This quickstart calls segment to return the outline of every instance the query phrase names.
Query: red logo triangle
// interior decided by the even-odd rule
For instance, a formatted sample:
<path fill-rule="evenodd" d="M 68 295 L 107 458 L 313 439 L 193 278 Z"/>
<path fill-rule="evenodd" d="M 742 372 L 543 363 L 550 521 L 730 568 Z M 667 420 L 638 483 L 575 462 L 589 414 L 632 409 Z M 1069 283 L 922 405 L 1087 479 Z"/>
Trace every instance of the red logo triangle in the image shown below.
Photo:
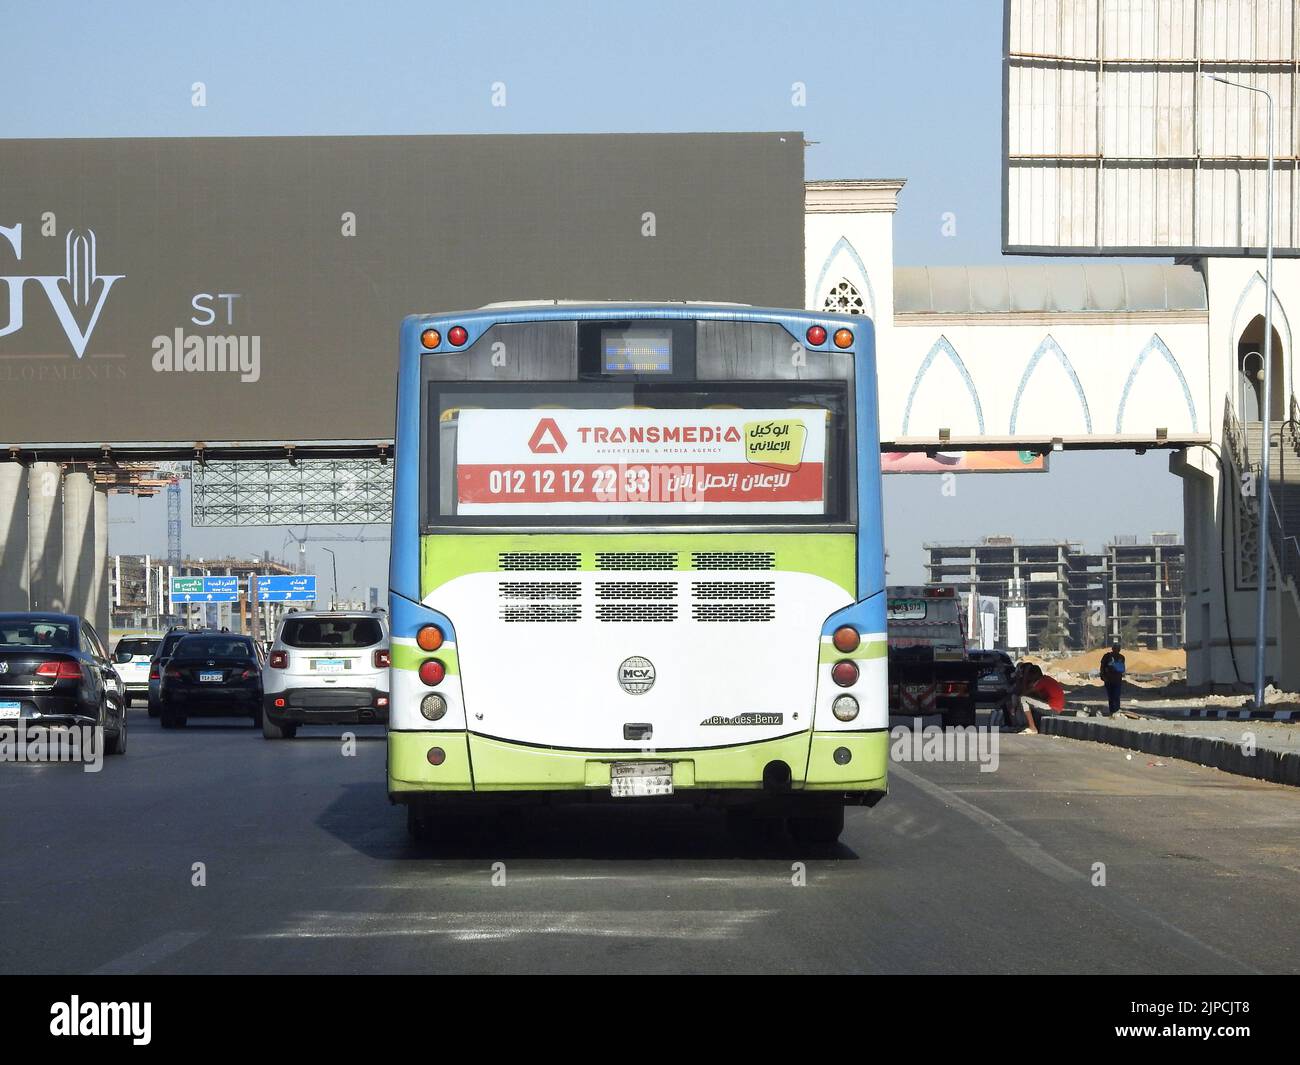
<path fill-rule="evenodd" d="M 567 446 L 567 441 L 554 419 L 549 417 L 540 419 L 528 443 L 529 450 L 536 454 L 556 454 L 564 451 Z"/>

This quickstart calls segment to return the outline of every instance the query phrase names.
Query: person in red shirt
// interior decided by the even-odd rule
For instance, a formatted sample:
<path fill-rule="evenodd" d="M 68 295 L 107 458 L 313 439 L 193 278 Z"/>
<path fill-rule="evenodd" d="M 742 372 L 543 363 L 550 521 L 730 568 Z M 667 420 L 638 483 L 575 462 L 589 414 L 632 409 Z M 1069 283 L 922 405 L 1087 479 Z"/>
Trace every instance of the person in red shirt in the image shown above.
<path fill-rule="evenodd" d="M 1038 722 L 1043 712 L 1062 712 L 1065 707 L 1065 693 L 1063 687 L 1054 679 L 1044 674 L 1040 667 L 1032 663 L 1022 663 L 1017 666 L 1013 695 L 1013 705 L 1019 720 L 1023 723 L 1022 734 L 1039 734 Z"/>

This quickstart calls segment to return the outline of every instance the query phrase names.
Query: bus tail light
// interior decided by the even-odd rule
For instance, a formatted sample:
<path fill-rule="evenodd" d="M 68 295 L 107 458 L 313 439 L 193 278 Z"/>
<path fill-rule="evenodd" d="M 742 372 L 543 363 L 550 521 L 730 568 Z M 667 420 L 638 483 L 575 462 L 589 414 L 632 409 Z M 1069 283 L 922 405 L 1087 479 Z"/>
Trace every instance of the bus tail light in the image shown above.
<path fill-rule="evenodd" d="M 436 767 L 444 763 L 446 756 L 445 751 L 439 747 L 433 747 L 429 749 L 426 757 L 429 764 Z"/>
<path fill-rule="evenodd" d="M 860 710 L 858 702 L 852 695 L 844 694 L 835 698 L 832 705 L 832 711 L 835 718 L 842 722 L 849 722 L 855 720 Z"/>
<path fill-rule="evenodd" d="M 453 326 L 448 333 L 448 339 L 451 344 L 458 347 L 464 345 L 468 338 L 468 333 L 462 326 Z"/>
<path fill-rule="evenodd" d="M 851 660 L 842 660 L 835 663 L 831 670 L 831 675 L 834 682 L 841 687 L 849 687 L 856 683 L 859 678 L 859 670 L 857 664 Z"/>
<path fill-rule="evenodd" d="M 860 644 L 860 635 L 854 627 L 846 625 L 838 628 L 833 632 L 832 641 L 835 648 L 842 653 L 849 653 L 857 649 Z"/>
<path fill-rule="evenodd" d="M 437 659 L 428 659 L 421 663 L 418 669 L 418 674 L 421 681 L 427 686 L 433 687 L 441 683 L 445 676 L 445 665 Z"/>
<path fill-rule="evenodd" d="M 269 657 L 269 666 L 273 668 L 282 669 L 287 668 L 288 662 L 288 653 L 283 650 L 274 650 Z"/>
<path fill-rule="evenodd" d="M 375 668 L 388 668 L 391 664 L 391 658 L 389 649 L 379 649 L 373 652 L 373 664 Z"/>
<path fill-rule="evenodd" d="M 834 343 L 838 348 L 845 349 L 851 347 L 853 343 L 853 335 L 852 331 L 846 328 L 841 328 L 836 331 L 833 337 Z"/>
<path fill-rule="evenodd" d="M 441 342 L 441 335 L 437 329 L 430 328 L 423 331 L 421 335 L 421 342 L 425 348 L 436 348 Z"/>
<path fill-rule="evenodd" d="M 427 651 L 437 651 L 444 643 L 444 634 L 437 625 L 429 624 L 418 630 L 416 637 L 417 646 L 421 649 Z"/>
<path fill-rule="evenodd" d="M 812 325 L 806 332 L 806 338 L 809 344 L 815 346 L 819 346 L 825 343 L 827 336 L 827 332 L 825 328 L 819 325 Z"/>
<path fill-rule="evenodd" d="M 421 700 L 420 711 L 423 717 L 430 721 L 440 720 L 445 714 L 447 710 L 447 703 L 444 697 L 435 693 L 427 695 Z"/>

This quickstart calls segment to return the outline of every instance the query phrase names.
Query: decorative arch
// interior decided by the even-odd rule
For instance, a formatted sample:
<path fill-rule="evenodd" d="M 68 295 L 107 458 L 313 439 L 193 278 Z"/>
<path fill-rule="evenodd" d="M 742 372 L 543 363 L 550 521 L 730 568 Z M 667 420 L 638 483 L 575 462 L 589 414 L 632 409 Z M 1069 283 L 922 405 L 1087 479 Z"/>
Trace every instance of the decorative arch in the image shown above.
<path fill-rule="evenodd" d="M 1136 359 L 1127 377 L 1118 408 L 1115 432 L 1121 435 L 1125 409 L 1132 386 L 1143 364 L 1152 353 L 1159 354 L 1165 361 L 1175 376 L 1181 388 L 1190 419 L 1191 431 L 1198 432 L 1198 422 L 1194 403 L 1188 384 L 1179 364 L 1166 344 L 1157 334 L 1153 334 Z"/>
<path fill-rule="evenodd" d="M 901 435 L 908 435 L 909 422 L 914 400 L 925 375 L 937 358 L 941 355 L 946 356 L 952 363 L 965 385 L 975 410 L 979 432 L 982 436 L 985 430 L 985 425 L 981 402 L 967 367 L 946 336 L 941 335 L 928 351 L 917 371 L 909 393 L 902 422 Z"/>
<path fill-rule="evenodd" d="M 847 279 L 842 279 L 830 287 L 822 303 L 822 310 L 831 313 L 856 314 L 864 314 L 868 313 L 863 297 L 856 287 Z"/>
<path fill-rule="evenodd" d="M 851 271 L 844 274 L 844 279 L 854 286 L 859 292 L 865 294 L 866 313 L 874 318 L 876 307 L 873 287 L 866 267 L 853 245 L 846 237 L 841 236 L 832 247 L 824 261 L 812 292 L 814 301 L 819 306 L 829 293 L 827 286 L 827 280 L 837 259 L 841 255 L 845 256 L 852 268 L 856 270 L 857 281 L 851 275 Z"/>
<path fill-rule="evenodd" d="M 1040 343 L 1028 362 L 1020 380 L 1013 403 L 1010 419 L 1009 432 L 1015 434 L 1021 400 L 1026 387 L 1038 364 L 1046 354 L 1050 353 L 1055 355 L 1073 386 L 1083 414 L 1087 433 L 1092 434 L 1092 424 L 1090 411 L 1087 399 L 1076 372 L 1069 358 L 1055 339 L 1049 333 Z"/>
<path fill-rule="evenodd" d="M 1233 354 L 1232 364 L 1234 375 L 1237 368 L 1236 350 L 1241 336 L 1256 316 L 1263 316 L 1266 306 L 1267 282 L 1259 270 L 1254 270 L 1244 286 L 1235 305 L 1231 321 L 1230 341 Z M 1273 296 L 1273 326 L 1282 344 L 1282 357 L 1281 372 L 1285 383 L 1291 390 L 1295 389 L 1292 333 L 1287 314 L 1275 285 Z M 1258 310 L 1247 308 L 1256 287 L 1260 289 Z"/>

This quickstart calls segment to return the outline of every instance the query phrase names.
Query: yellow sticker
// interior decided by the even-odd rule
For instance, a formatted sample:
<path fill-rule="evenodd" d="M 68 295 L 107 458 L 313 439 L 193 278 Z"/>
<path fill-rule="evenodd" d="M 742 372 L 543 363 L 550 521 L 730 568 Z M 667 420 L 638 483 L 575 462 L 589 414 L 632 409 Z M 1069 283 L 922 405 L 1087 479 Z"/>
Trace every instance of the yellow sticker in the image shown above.
<path fill-rule="evenodd" d="M 745 458 L 747 462 L 784 469 L 797 469 L 801 463 L 807 436 L 807 428 L 801 419 L 774 419 L 744 423 Z"/>

